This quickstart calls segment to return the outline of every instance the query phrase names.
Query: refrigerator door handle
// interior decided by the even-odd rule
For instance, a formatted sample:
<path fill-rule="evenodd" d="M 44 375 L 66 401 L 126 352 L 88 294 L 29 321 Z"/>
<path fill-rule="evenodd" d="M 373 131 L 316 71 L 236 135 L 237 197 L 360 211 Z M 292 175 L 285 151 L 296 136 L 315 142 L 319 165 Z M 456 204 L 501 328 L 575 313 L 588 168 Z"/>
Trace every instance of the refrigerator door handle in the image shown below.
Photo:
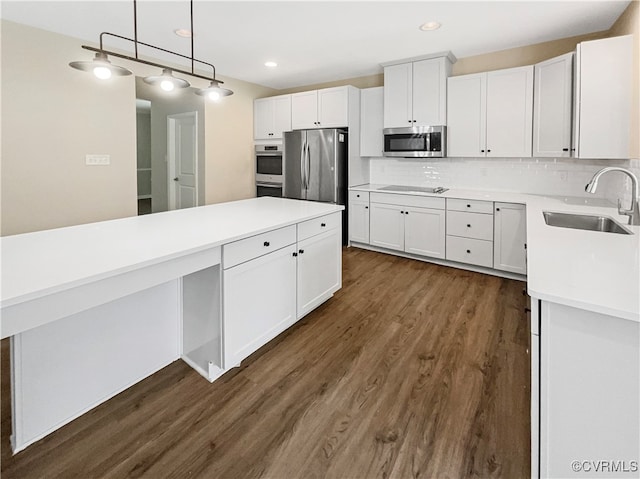
<path fill-rule="evenodd" d="M 301 149 L 300 154 L 300 164 L 301 184 L 303 189 L 306 189 L 305 182 L 306 178 L 305 165 L 306 140 L 303 140 Z"/>
<path fill-rule="evenodd" d="M 309 189 L 310 173 L 310 147 L 308 141 L 306 144 L 306 159 L 305 168 L 306 174 L 305 189 Z"/>

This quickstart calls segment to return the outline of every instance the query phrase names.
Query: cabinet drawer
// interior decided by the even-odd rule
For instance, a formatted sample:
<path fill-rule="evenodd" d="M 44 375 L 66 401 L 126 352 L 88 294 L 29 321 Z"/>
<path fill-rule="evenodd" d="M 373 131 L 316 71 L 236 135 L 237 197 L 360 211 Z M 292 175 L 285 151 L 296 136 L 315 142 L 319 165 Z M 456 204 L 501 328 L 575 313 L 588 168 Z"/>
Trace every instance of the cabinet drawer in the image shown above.
<path fill-rule="evenodd" d="M 296 225 L 286 227 L 264 233 L 223 245 L 223 268 L 226 269 L 260 256 L 274 251 L 296 242 Z"/>
<path fill-rule="evenodd" d="M 359 191 L 349 191 L 349 202 L 369 202 L 369 192 Z"/>
<path fill-rule="evenodd" d="M 340 226 L 342 218 L 342 212 L 338 212 L 302 222 L 297 225 L 297 240 L 301 241 L 326 231 L 337 228 Z"/>
<path fill-rule="evenodd" d="M 473 213 L 458 211 L 447 211 L 447 235 L 493 241 L 493 215 Z"/>
<path fill-rule="evenodd" d="M 493 214 L 493 202 L 489 201 L 475 200 L 471 200 L 451 198 L 447 198 L 447 209 L 454 211 L 465 211 L 478 213 Z"/>
<path fill-rule="evenodd" d="M 375 203 L 391 204 L 391 205 L 419 207 L 435 209 L 445 209 L 445 199 L 443 198 L 425 196 L 415 195 L 408 195 L 389 193 L 384 193 L 372 192 L 370 195 L 370 202 Z"/>
<path fill-rule="evenodd" d="M 454 261 L 488 267 L 493 267 L 493 242 L 484 240 L 465 238 L 454 236 L 447 236 L 446 243 L 446 259 Z"/>

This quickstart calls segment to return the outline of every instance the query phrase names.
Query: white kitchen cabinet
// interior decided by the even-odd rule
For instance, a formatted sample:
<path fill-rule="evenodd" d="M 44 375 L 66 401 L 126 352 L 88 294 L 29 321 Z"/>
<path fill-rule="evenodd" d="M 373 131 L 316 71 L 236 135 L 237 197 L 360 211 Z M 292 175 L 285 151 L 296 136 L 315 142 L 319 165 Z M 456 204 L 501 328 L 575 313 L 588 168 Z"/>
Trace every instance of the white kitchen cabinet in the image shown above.
<path fill-rule="evenodd" d="M 241 361 L 295 322 L 297 318 L 296 311 L 296 245 L 292 244 L 278 250 L 224 270 L 223 277 L 223 286 L 224 366 L 226 370 L 238 365 Z"/>
<path fill-rule="evenodd" d="M 404 214 L 404 237 L 405 235 L 404 248 L 405 252 L 425 256 L 436 258 L 445 258 L 445 211 L 436 209 L 424 208 L 406 207 Z"/>
<path fill-rule="evenodd" d="M 501 270 L 525 275 L 527 271 L 526 258 L 526 214 L 525 205 L 520 204 L 502 203 L 495 203 L 494 224 L 494 261 L 493 268 Z"/>
<path fill-rule="evenodd" d="M 446 99 L 447 78 L 450 74 L 453 55 L 430 58 L 398 64 L 384 65 L 384 128 L 392 128 L 414 126 L 424 126 L 447 125 Z"/>
<path fill-rule="evenodd" d="M 640 447 L 640 391 L 638 379 L 640 375 L 640 323 L 629 320 L 541 300 L 540 351 L 540 401 L 539 405 L 540 431 L 540 477 L 547 478 L 566 477 L 637 477 L 638 455 Z M 601 475 L 596 472 L 599 464 Z M 576 471 L 576 461 L 580 469 Z M 623 462 L 627 470 L 623 471 Z"/>
<path fill-rule="evenodd" d="M 341 228 L 335 228 L 298 242 L 297 261 L 297 317 L 300 318 L 307 314 L 332 296 L 341 286 Z"/>
<path fill-rule="evenodd" d="M 284 131 L 291 131 L 291 95 L 280 95 L 282 96 L 271 97 L 254 100 L 254 140 L 261 140 L 282 139 Z"/>
<path fill-rule="evenodd" d="M 418 255 L 444 259 L 445 253 L 445 219 L 444 202 L 443 198 L 423 197 L 415 197 L 391 194 L 373 193 L 370 198 L 370 245 L 383 248 L 396 250 Z"/>
<path fill-rule="evenodd" d="M 448 155 L 466 157 L 531 157 L 532 150 L 533 66 L 521 67 L 449 78 L 447 99 L 448 109 Z"/>
<path fill-rule="evenodd" d="M 361 118 L 360 155 L 364 157 L 383 157 L 383 87 L 361 89 Z"/>
<path fill-rule="evenodd" d="M 631 35 L 627 35 L 579 43 L 577 47 L 576 68 L 574 127 L 574 144 L 577 158 L 626 159 L 630 157 L 630 126 L 632 99 L 632 60 L 633 40 Z"/>
<path fill-rule="evenodd" d="M 378 203 L 371 202 L 370 205 L 370 243 L 371 245 L 394 250 L 404 251 L 404 207 L 397 205 Z"/>
<path fill-rule="evenodd" d="M 370 217 L 369 210 L 369 193 L 360 191 L 349 191 L 348 213 L 349 215 L 349 241 L 353 242 L 369 244 L 369 221 Z"/>
<path fill-rule="evenodd" d="M 460 199 L 461 198 L 448 198 L 446 202 L 446 259 L 453 261 L 491 268 L 493 264 L 493 220 L 493 203 L 489 201 Z"/>
<path fill-rule="evenodd" d="M 534 88 L 533 157 L 572 157 L 571 149 L 573 90 L 573 63 L 575 54 L 572 52 L 534 65 Z"/>
<path fill-rule="evenodd" d="M 348 87 L 336 87 L 326 89 L 297 93 L 291 95 L 291 115 L 292 129 L 332 128 L 349 126 L 349 94 Z"/>

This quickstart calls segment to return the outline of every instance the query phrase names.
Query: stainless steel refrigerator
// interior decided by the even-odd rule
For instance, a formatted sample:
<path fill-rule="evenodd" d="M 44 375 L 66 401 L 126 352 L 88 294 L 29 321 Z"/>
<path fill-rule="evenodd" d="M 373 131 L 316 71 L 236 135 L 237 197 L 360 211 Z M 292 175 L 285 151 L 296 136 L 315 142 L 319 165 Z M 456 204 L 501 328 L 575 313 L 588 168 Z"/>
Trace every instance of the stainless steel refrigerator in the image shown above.
<path fill-rule="evenodd" d="M 339 129 L 316 129 L 312 130 L 297 130 L 284 133 L 283 170 L 284 168 L 283 197 L 346 205 L 347 169 L 348 152 L 347 147 L 347 131 Z M 343 244 L 347 236 L 347 215 L 343 210 Z"/>

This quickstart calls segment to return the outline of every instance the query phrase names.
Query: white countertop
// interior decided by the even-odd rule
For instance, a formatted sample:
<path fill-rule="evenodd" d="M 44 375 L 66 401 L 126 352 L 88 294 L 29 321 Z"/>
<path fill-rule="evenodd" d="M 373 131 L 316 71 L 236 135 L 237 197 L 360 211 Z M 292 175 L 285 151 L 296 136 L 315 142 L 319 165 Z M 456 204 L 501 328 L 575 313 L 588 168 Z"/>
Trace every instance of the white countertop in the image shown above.
<path fill-rule="evenodd" d="M 640 322 L 640 226 L 629 226 L 627 217 L 618 215 L 616 206 L 604 200 L 596 198 L 542 196 L 501 191 L 451 189 L 441 194 L 432 194 L 409 192 L 380 191 L 379 189 L 389 185 L 362 185 L 349 189 L 361 191 L 471 199 L 525 204 L 527 208 L 527 279 L 529 295 L 536 298 Z M 632 231 L 633 235 L 615 234 L 555 227 L 546 225 L 542 211 L 564 212 L 586 214 L 600 214 L 611 217 Z"/>
<path fill-rule="evenodd" d="M 323 203 L 266 197 L 238 201 L 49 230 L 0 238 L 0 248 L 2 261 L 0 306 L 4 308 L 88 283 L 214 247 L 250 236 L 342 210 L 343 206 Z"/>

